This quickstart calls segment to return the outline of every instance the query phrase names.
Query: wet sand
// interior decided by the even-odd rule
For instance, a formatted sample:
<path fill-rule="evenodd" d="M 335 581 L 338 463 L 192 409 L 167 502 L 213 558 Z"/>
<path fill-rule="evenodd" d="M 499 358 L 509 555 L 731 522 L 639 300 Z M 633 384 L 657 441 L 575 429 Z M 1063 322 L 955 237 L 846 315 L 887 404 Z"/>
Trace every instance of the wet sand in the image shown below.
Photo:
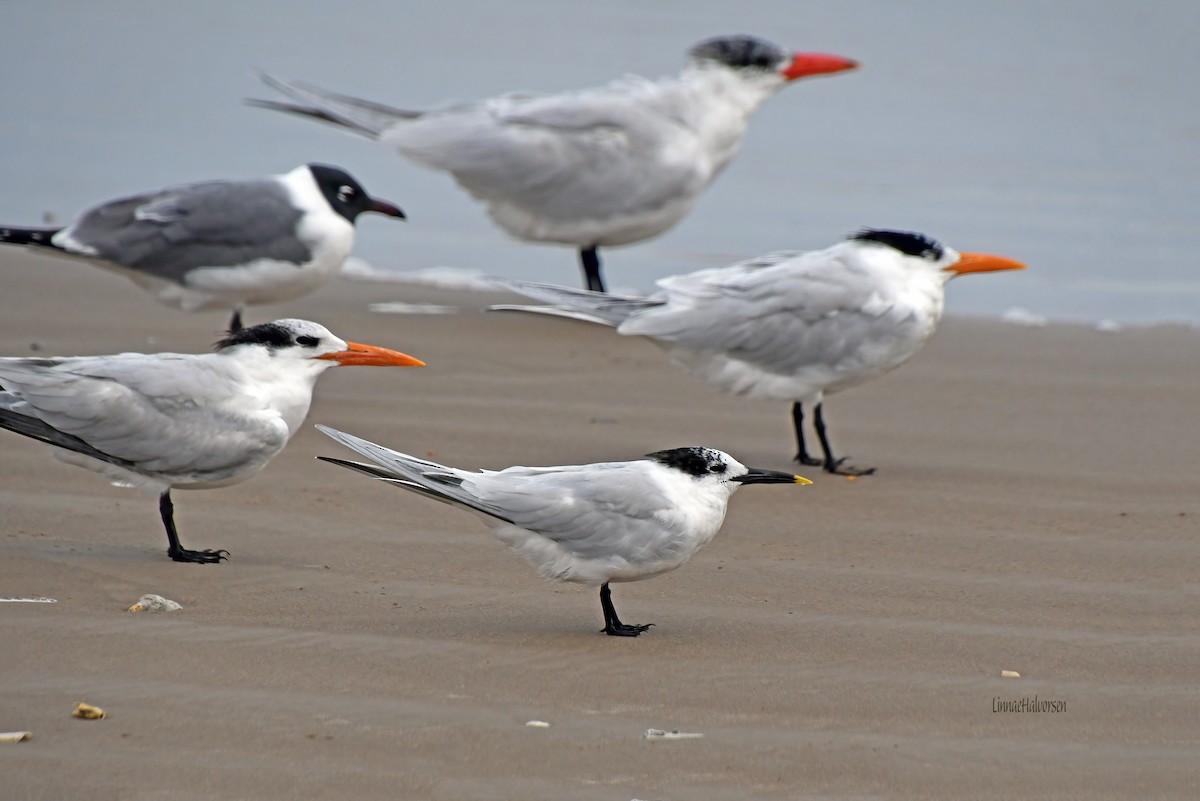
<path fill-rule="evenodd" d="M 469 515 L 314 461 L 315 454 L 350 455 L 308 425 L 258 478 L 226 490 L 176 493 L 177 518 L 185 546 L 228 548 L 231 560 L 216 567 L 169 562 L 154 496 L 110 487 L 98 476 L 57 462 L 36 442 L 0 431 L 0 596 L 52 596 L 57 604 L 0 603 L 0 730 L 32 730 L 32 741 L 0 745 L 0 799 L 442 799 L 1193 798 L 1199 795 L 1200 519 L 1196 472 L 1200 426 L 1200 332 L 1172 326 L 1110 334 L 1073 326 L 1026 327 L 951 318 L 925 350 L 898 372 L 826 403 L 835 446 L 879 473 L 853 482 L 807 470 L 814 487 L 747 487 L 734 497 L 725 527 L 708 548 L 675 573 L 613 589 L 623 618 L 657 625 L 640 639 L 604 638 L 595 589 L 545 583 Z M 284 308 L 251 309 L 250 322 L 291 315 L 319 320 L 344 338 L 399 348 L 429 362 L 424 370 L 333 370 L 323 378 L 309 419 L 461 467 L 616 460 L 686 443 L 722 447 L 750 465 L 786 470 L 793 448 L 786 405 L 729 399 L 685 377 L 653 345 L 573 322 L 479 312 L 494 296 L 407 286 L 338 282 Z M 134 350 L 201 351 L 218 337 L 225 313 L 182 314 L 159 306 L 121 279 L 86 266 L 0 251 L 0 354 L 66 355 Z M 368 302 L 394 300 L 462 306 L 458 315 L 369 314 Z M 124 611 L 147 591 L 179 601 L 182 612 L 139 616 Z M 107 720 L 79 721 L 69 714 L 80 699 L 106 709 Z M 647 728 L 703 733 L 701 739 L 646 741 Z M 1058 711 L 996 711 L 1029 698 Z"/>

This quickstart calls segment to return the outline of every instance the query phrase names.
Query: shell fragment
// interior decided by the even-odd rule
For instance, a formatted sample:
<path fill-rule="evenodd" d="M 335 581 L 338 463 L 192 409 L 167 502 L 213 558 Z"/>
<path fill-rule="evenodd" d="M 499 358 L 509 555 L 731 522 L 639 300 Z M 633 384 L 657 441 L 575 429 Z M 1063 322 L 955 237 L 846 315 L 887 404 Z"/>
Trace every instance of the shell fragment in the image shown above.
<path fill-rule="evenodd" d="M 99 708 L 83 702 L 77 702 L 72 713 L 73 717 L 90 720 L 102 719 L 106 717 L 105 711 Z"/>
<path fill-rule="evenodd" d="M 179 610 L 183 607 L 178 603 L 174 601 L 155 594 L 145 594 L 127 611 L 134 612 L 141 612 L 145 611 L 154 612 L 167 612 Z"/>

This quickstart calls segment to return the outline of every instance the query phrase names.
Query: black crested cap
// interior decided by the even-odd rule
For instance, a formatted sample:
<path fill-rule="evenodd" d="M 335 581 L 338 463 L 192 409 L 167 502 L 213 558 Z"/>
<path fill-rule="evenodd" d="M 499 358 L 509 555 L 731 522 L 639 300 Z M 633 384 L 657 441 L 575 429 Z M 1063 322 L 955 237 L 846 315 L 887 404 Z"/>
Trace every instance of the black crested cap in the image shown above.
<path fill-rule="evenodd" d="M 666 466 L 680 471 L 694 477 L 700 477 L 711 474 L 719 474 L 727 471 L 728 466 L 720 453 L 708 448 L 694 446 L 666 450 L 650 453 L 646 457 Z"/>
<path fill-rule="evenodd" d="M 848 238 L 855 241 L 874 242 L 891 247 L 907 255 L 925 258 L 934 261 L 940 260 L 944 253 L 944 248 L 938 241 L 926 235 L 920 233 L 880 229 L 862 229 Z"/>
<path fill-rule="evenodd" d="M 712 60 L 734 68 L 750 68 L 768 70 L 777 68 L 780 64 L 788 59 L 788 54 L 780 47 L 769 41 L 749 35 L 729 35 L 714 37 L 703 41 L 693 46 L 689 53 L 692 58 L 702 60 Z"/>
<path fill-rule="evenodd" d="M 262 345 L 272 350 L 283 348 L 297 346 L 296 332 L 289 328 L 276 322 L 269 322 L 243 328 L 234 332 L 230 332 L 228 336 L 218 341 L 214 346 L 215 350 L 219 351 L 239 345 L 248 344 Z"/>

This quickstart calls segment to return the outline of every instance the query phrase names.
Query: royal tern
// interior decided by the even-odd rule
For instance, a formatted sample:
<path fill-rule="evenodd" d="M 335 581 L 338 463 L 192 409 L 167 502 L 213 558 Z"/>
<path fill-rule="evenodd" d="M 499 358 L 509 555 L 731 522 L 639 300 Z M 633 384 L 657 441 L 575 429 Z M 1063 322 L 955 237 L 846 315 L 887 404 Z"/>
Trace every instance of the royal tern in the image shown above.
<path fill-rule="evenodd" d="M 357 216 L 370 211 L 403 219 L 405 214 L 392 203 L 372 198 L 354 178 L 338 167 L 309 163 L 282 175 L 250 180 L 218 180 L 187 184 L 105 202 L 87 210 L 65 228 L 24 228 L 0 225 L 0 243 L 27 245 L 92 262 L 125 275 L 164 304 L 187 311 L 233 306 L 230 330 L 241 328 L 241 306 L 287 300 L 306 294 L 337 273 L 353 248 Z"/>
<path fill-rule="evenodd" d="M 316 379 L 328 368 L 340 365 L 421 366 L 423 362 L 393 350 L 343 341 L 319 324 L 295 318 L 242 328 L 217 343 L 213 354 L 133 353 L 91 357 L 43 358 L 0 358 L 0 426 L 56 447 L 53 454 L 63 461 L 104 474 L 116 485 L 141 487 L 160 494 L 160 512 L 169 541 L 168 556 L 177 562 L 216 563 L 228 554 L 222 550 L 191 551 L 181 547 L 174 522 L 170 490 L 225 487 L 251 478 L 280 452 L 307 416 Z"/>
<path fill-rule="evenodd" d="M 615 327 L 620 335 L 645 336 L 666 347 L 669 357 L 692 375 L 724 391 L 749 397 L 793 401 L 793 420 L 798 448 L 796 460 L 804 465 L 822 465 L 827 472 L 861 476 L 875 469 L 850 467 L 832 454 L 823 417 L 823 398 L 889 372 L 911 358 L 934 332 L 943 313 L 945 284 L 956 275 L 1024 268 L 1023 264 L 1004 257 L 974 253 L 960 253 L 923 234 L 867 228 L 822 251 L 775 253 L 723 268 L 702 270 L 657 281 L 660 291 L 646 298 L 613 296 L 549 285 L 497 279 L 496 284 L 554 306 L 497 306 L 492 308 L 565 316 Z M 804 405 L 814 408 L 814 426 L 825 457 L 821 460 L 808 456 L 802 426 Z"/>
<path fill-rule="evenodd" d="M 699 447 L 678 448 L 652 453 L 633 461 L 545 467 L 514 466 L 500 471 L 466 471 L 413 457 L 319 424 L 320 431 L 375 463 L 371 465 L 323 456 L 317 457 L 479 515 L 500 541 L 529 562 L 545 579 L 599 585 L 606 635 L 637 636 L 653 624 L 622 624 L 612 603 L 609 583 L 647 579 L 678 568 L 712 539 L 722 525 L 729 497 L 744 483 L 811 483 L 808 479 L 783 472 L 748 468 L 722 451 Z"/>
<path fill-rule="evenodd" d="M 553 95 L 510 94 L 476 103 L 455 105 L 427 112 L 408 111 L 262 75 L 264 81 L 290 99 L 282 102 L 251 99 L 251 104 L 333 123 L 386 144 L 426 167 L 450 173 L 462 188 L 485 204 L 493 221 L 516 239 L 576 246 L 579 250 L 587 289 L 605 291 L 597 248 L 634 243 L 657 236 L 679 222 L 738 151 L 751 116 L 767 98 L 794 79 L 854 69 L 857 63 L 839 56 L 788 52 L 764 39 L 741 35 L 713 37 L 692 47 L 681 75 L 656 81 L 631 76 L 603 87 Z"/>

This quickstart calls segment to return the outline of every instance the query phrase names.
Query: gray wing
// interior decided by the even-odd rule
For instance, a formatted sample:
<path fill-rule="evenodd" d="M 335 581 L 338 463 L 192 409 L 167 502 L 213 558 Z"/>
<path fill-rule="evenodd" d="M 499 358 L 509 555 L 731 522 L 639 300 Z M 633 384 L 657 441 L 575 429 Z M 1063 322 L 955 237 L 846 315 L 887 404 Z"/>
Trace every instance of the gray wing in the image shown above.
<path fill-rule="evenodd" d="M 672 510 L 666 496 L 658 490 L 648 468 L 650 463 L 640 461 L 540 468 L 518 467 L 473 473 L 422 460 L 318 424 L 320 431 L 381 466 L 381 470 L 344 461 L 325 459 L 379 478 L 390 479 L 398 486 L 533 531 L 585 558 L 606 558 L 615 553 L 631 553 L 653 538 L 647 534 L 661 529 L 661 516 Z"/>
<path fill-rule="evenodd" d="M 657 209 L 679 198 L 698 194 L 713 176 L 714 168 L 692 132 L 627 90 L 612 87 L 574 94 L 538 97 L 505 97 L 472 106 L 433 112 L 385 131 L 380 138 L 423 164 L 452 173 L 459 184 L 481 200 L 508 203 L 555 220 L 604 219 Z"/>
<path fill-rule="evenodd" d="M 34 419 L 113 458 L 132 470 L 217 481 L 250 465 L 265 463 L 286 444 L 290 432 L 277 416 L 239 413 L 227 407 L 229 378 L 212 356 L 124 354 L 97 358 L 38 359 L 0 358 L 0 400 L 9 412 Z M 42 436 L 43 440 L 83 453 L 87 452 Z"/>
<path fill-rule="evenodd" d="M 650 474 L 648 462 L 634 461 L 548 468 L 514 468 L 472 476 L 463 482 L 463 489 L 482 501 L 504 511 L 511 522 L 557 543 L 579 557 L 605 559 L 616 554 L 626 556 L 655 548 L 666 518 L 675 511 Z"/>
<path fill-rule="evenodd" d="M 489 308 L 499 311 L 517 311 L 561 316 L 591 322 L 615 326 L 638 312 L 663 305 L 663 299 L 626 296 L 570 288 L 556 285 L 497 278 L 492 278 L 488 281 L 496 286 L 553 305 L 549 307 L 498 305 Z"/>
<path fill-rule="evenodd" d="M 88 210 L 54 238 L 55 243 L 73 253 L 103 259 L 126 268 L 184 285 L 188 271 L 200 267 L 226 267 L 264 259 L 303 264 L 313 257 L 309 247 L 295 235 L 302 212 L 292 205 L 286 188 L 278 182 L 267 179 L 249 181 L 216 181 L 185 185 L 107 202 Z"/>
<path fill-rule="evenodd" d="M 418 162 L 451 173 L 462 187 L 483 201 L 508 203 L 556 220 L 602 219 L 656 209 L 683 196 L 698 194 L 716 172 L 694 134 L 654 103 L 654 84 L 631 80 L 594 90 L 551 96 L 509 95 L 487 101 L 426 112 L 408 111 L 302 84 L 284 82 L 264 75 L 263 80 L 296 102 L 249 101 L 255 105 L 337 124 L 395 147 Z"/>
<path fill-rule="evenodd" d="M 699 352 L 725 353 L 734 358 L 785 374 L 815 363 L 839 369 L 857 364 L 863 356 L 862 343 L 878 341 L 877 328 L 894 329 L 894 320 L 911 318 L 911 311 L 901 299 L 879 295 L 876 282 L 843 261 L 824 252 L 802 253 L 780 252 L 732 266 L 659 280 L 665 304 L 632 316 L 618 327 L 619 334 L 647 336 Z"/>
<path fill-rule="evenodd" d="M 131 470 L 136 470 L 135 464 L 98 450 L 79 438 L 56 429 L 38 418 L 16 412 L 11 409 L 19 402 L 16 396 L 0 390 L 0 427 L 33 439 Z"/>

